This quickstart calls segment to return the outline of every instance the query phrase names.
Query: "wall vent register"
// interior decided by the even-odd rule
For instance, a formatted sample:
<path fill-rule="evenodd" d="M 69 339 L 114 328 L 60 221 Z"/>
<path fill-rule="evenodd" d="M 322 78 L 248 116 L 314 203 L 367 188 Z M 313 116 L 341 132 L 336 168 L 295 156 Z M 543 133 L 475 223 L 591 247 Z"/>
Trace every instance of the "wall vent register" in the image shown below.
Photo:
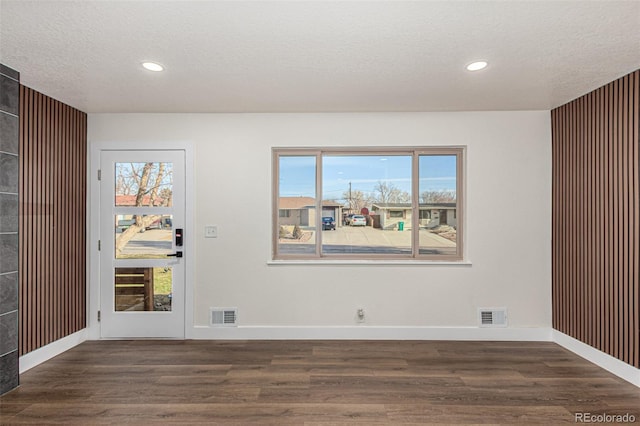
<path fill-rule="evenodd" d="M 507 313 L 506 308 L 479 308 L 479 327 L 507 327 Z"/>
<path fill-rule="evenodd" d="M 220 327 L 232 327 L 237 326 L 237 308 L 211 308 L 211 326 Z"/>

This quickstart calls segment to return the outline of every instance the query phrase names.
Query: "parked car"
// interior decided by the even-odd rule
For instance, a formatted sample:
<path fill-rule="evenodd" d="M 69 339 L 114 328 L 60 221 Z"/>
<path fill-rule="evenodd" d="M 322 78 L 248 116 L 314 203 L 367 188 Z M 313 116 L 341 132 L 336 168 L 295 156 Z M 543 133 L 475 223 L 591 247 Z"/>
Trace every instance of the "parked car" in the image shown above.
<path fill-rule="evenodd" d="M 128 219 L 126 220 L 118 220 L 117 225 L 116 232 L 118 233 L 122 233 L 132 225 L 136 222 L 132 219 Z"/>
<path fill-rule="evenodd" d="M 334 230 L 336 229 L 336 225 L 335 221 L 333 217 L 322 217 L 322 230 Z"/>
<path fill-rule="evenodd" d="M 156 229 L 162 229 L 162 221 L 161 219 L 157 219 L 146 227 L 145 230 Z M 142 229 L 141 232 L 143 232 Z"/>
<path fill-rule="evenodd" d="M 172 227 L 172 217 L 163 217 L 161 221 L 162 224 L 164 228 L 171 229 Z"/>
<path fill-rule="evenodd" d="M 353 215 L 353 216 L 350 221 L 350 225 L 353 226 L 366 226 L 366 218 L 362 215 Z"/>
<path fill-rule="evenodd" d="M 350 225 L 352 219 L 355 214 L 349 214 L 344 217 L 344 221 L 345 225 Z"/>

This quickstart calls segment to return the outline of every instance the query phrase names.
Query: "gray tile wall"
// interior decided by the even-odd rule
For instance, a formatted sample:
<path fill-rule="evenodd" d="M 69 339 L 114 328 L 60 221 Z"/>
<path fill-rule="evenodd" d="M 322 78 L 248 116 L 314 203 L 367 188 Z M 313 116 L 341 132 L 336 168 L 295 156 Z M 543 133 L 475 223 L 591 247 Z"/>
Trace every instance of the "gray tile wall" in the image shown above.
<path fill-rule="evenodd" d="M 19 385 L 18 320 L 19 293 L 18 288 L 18 223 L 19 201 L 18 193 L 19 159 L 19 72 L 0 64 L 0 395 L 12 390 Z"/>

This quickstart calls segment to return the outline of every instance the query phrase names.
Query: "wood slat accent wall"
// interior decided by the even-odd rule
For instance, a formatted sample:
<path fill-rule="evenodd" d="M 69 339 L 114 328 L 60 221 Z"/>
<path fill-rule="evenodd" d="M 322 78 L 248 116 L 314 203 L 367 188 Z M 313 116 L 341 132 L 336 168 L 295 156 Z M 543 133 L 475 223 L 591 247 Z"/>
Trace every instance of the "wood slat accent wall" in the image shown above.
<path fill-rule="evenodd" d="M 640 108 L 640 69 L 552 111 L 553 169 L 552 255 L 553 305 L 553 328 L 640 369 L 640 265 L 639 148 Z"/>
<path fill-rule="evenodd" d="M 85 248 L 86 210 L 87 118 L 86 114 L 29 88 L 20 85 L 20 158 L 21 162 L 20 181 L 20 355 L 25 354 L 86 327 L 86 252 Z"/>

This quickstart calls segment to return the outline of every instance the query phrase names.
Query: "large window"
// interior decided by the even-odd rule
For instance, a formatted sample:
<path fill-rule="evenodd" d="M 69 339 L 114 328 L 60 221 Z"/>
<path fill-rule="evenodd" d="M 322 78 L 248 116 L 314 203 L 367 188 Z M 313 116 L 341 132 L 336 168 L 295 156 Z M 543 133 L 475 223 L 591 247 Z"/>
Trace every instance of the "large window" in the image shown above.
<path fill-rule="evenodd" d="M 442 148 L 308 149 L 273 149 L 273 259 L 383 259 L 462 260 L 462 199 L 463 147 Z"/>

